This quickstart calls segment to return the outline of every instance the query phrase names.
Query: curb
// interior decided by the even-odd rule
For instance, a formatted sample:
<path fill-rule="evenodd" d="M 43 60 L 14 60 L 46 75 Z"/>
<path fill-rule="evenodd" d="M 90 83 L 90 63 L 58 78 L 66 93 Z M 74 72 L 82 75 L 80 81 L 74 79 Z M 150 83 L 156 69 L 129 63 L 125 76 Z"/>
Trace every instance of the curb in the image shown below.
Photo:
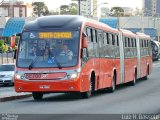
<path fill-rule="evenodd" d="M 24 98 L 31 97 L 33 95 L 31 94 L 26 94 L 26 95 L 12 96 L 1 98 L 0 97 L 0 102 L 4 102 L 18 99 L 23 99 Z"/>

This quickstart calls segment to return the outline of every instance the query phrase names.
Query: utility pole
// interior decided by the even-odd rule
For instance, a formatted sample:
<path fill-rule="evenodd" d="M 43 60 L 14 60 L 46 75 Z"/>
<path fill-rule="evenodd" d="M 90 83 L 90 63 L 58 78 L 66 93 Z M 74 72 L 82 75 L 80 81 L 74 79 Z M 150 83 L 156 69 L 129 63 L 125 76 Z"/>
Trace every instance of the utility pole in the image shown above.
<path fill-rule="evenodd" d="M 81 15 L 81 1 L 87 1 L 85 0 L 71 0 L 74 1 L 78 1 L 78 15 Z"/>
<path fill-rule="evenodd" d="M 81 5 L 80 4 L 80 0 L 78 0 L 79 11 L 79 15 L 81 14 L 80 11 L 81 6 L 80 8 Z"/>
<path fill-rule="evenodd" d="M 141 32 L 144 33 L 144 8 L 142 8 L 142 18 L 141 16 L 142 21 Z"/>

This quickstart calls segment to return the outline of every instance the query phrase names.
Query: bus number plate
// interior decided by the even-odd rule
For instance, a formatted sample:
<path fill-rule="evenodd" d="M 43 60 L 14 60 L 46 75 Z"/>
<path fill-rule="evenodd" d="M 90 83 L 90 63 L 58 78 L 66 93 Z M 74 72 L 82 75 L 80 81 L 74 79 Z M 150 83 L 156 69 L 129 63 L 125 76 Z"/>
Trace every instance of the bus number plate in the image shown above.
<path fill-rule="evenodd" d="M 31 74 L 25 74 L 25 78 L 28 79 L 40 79 L 41 78 L 41 74 L 35 73 Z"/>

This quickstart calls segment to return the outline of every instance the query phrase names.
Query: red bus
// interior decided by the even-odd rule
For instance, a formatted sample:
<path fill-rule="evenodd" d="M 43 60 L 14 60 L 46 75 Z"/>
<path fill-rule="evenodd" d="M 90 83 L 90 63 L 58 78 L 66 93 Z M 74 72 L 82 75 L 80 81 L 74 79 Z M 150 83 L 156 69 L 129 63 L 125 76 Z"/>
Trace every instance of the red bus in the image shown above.
<path fill-rule="evenodd" d="M 102 89 L 108 88 L 112 92 L 114 92 L 116 85 L 127 83 L 129 82 L 133 85 L 135 85 L 137 79 L 142 78 L 147 79 L 147 76 L 151 73 L 152 61 L 150 39 L 150 37 L 144 34 L 139 33 L 135 34 L 129 31 L 125 30 L 120 30 L 114 29 L 102 23 L 79 16 L 64 15 L 58 16 L 49 16 L 41 17 L 32 22 L 26 24 L 20 36 L 17 54 L 15 76 L 15 88 L 16 92 L 32 92 L 33 98 L 36 100 L 42 99 L 44 93 L 57 92 L 78 92 L 84 98 L 90 97 L 93 92 Z"/>

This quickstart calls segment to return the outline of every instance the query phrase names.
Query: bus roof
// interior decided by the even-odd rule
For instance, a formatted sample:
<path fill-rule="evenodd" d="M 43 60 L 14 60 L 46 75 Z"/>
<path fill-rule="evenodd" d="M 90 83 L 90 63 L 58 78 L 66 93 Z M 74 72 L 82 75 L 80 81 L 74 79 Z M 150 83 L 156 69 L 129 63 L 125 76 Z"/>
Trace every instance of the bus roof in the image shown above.
<path fill-rule="evenodd" d="M 102 28 L 107 29 L 110 31 L 118 32 L 118 30 L 110 27 L 111 26 L 109 26 L 105 24 L 92 19 L 86 18 L 82 16 L 76 15 L 55 15 L 51 16 L 46 16 L 40 17 L 33 21 L 28 23 L 24 26 L 24 31 L 35 30 L 44 30 L 44 28 L 48 30 L 48 29 L 52 29 L 61 30 L 59 29 L 68 30 L 76 30 L 80 29 L 85 22 L 89 22 L 89 23 L 98 27 L 98 28 Z"/>
<path fill-rule="evenodd" d="M 28 23 L 24 26 L 24 30 L 44 30 L 44 28 L 47 29 L 71 29 L 69 30 L 74 29 L 79 29 L 80 26 L 81 28 L 82 23 L 87 20 L 85 17 L 76 15 L 55 15 L 51 16 L 46 16 L 40 17 L 33 21 Z"/>
<path fill-rule="evenodd" d="M 99 28 L 100 28 L 109 32 L 119 33 L 118 29 L 113 28 L 108 25 L 98 21 L 88 18 L 87 19 L 87 23 L 88 21 L 91 25 L 92 23 L 92 26 L 96 28 L 96 27 Z"/>
<path fill-rule="evenodd" d="M 145 39 L 150 39 L 150 36 L 144 33 L 137 32 L 136 34 L 140 37 L 138 38 Z"/>
<path fill-rule="evenodd" d="M 124 35 L 130 37 L 136 37 L 136 34 L 128 30 L 124 29 L 120 29 L 120 30 L 123 34 Z"/>

